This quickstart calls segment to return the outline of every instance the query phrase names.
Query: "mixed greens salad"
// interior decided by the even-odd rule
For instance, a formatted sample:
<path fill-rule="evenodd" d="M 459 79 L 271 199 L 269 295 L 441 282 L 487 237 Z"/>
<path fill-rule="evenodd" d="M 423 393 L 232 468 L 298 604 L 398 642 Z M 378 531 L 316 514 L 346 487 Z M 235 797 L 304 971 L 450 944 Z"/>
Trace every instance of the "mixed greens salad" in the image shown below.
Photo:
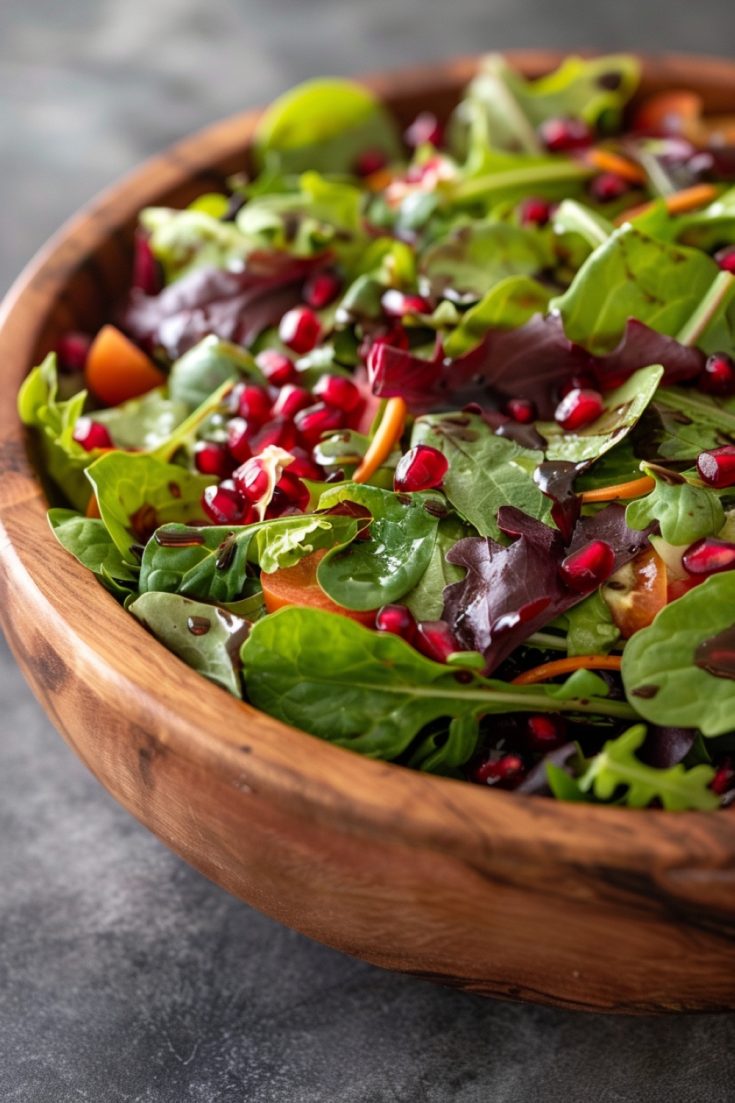
<path fill-rule="evenodd" d="M 577 801 L 709 810 L 735 798 L 735 116 L 708 118 L 693 93 L 673 91 L 631 102 L 640 78 L 633 57 L 569 58 L 555 73 L 529 82 L 498 56 L 489 56 L 448 120 L 423 112 L 405 129 L 368 90 L 341 80 L 315 80 L 283 96 L 261 118 L 248 171 L 184 210 L 153 208 L 141 212 L 130 293 L 115 317 L 96 334 L 67 333 L 20 390 L 19 414 L 36 432 L 44 469 L 65 502 L 48 513 L 56 538 L 155 636 L 195 670 L 259 709 L 344 748 L 475 783 Z"/>

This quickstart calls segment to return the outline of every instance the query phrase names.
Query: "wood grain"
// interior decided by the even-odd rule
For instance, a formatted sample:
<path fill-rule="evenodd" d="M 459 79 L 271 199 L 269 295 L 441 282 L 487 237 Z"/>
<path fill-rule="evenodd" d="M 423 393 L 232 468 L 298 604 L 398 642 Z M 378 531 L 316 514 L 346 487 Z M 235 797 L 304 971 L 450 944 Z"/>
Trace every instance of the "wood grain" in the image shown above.
<path fill-rule="evenodd" d="M 632 1012 L 735 1008 L 735 812 L 672 814 L 577 806 L 495 792 L 366 760 L 294 730 L 238 702 L 191 671 L 152 639 L 53 541 L 45 521 L 45 498 L 12 400 L 20 380 L 65 328 L 98 326 L 128 283 L 132 227 L 139 208 L 150 203 L 180 205 L 245 166 L 255 115 L 225 120 L 142 167 L 69 223 L 30 265 L 6 300 L 0 319 L 0 345 L 5 383 L 0 415 L 0 611 L 14 654 L 53 722 L 106 788 L 131 812 L 194 866 L 244 900 L 308 935 L 369 961 L 485 994 L 585 1009 Z M 464 60 L 371 80 L 404 121 L 426 106 L 445 116 L 476 62 Z M 687 85 L 700 91 L 713 111 L 731 110 L 735 101 L 735 65 L 725 61 L 677 57 L 646 61 L 644 91 Z M 514 54 L 525 73 L 537 76 L 559 61 L 553 53 Z"/>

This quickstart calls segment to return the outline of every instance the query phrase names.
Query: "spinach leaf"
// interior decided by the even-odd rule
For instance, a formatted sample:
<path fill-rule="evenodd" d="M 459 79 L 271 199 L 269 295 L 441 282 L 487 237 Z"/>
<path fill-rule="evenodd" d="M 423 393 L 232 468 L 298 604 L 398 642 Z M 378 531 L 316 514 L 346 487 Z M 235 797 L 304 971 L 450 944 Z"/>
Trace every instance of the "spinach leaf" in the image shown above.
<path fill-rule="evenodd" d="M 541 452 L 525 449 L 509 439 L 495 435 L 479 415 L 450 413 L 424 416 L 415 421 L 411 443 L 430 445 L 443 453 L 449 462 L 449 469 L 443 482 L 443 491 L 458 513 L 473 525 L 482 536 L 498 537 L 497 510 L 510 501 L 526 514 L 539 519 L 550 517 L 550 504 L 533 481 L 533 472 L 544 457 Z"/>
<path fill-rule="evenodd" d="M 443 608 L 443 591 L 446 586 L 461 579 L 462 570 L 447 561 L 446 554 L 458 541 L 473 534 L 469 527 L 463 524 L 458 518 L 450 516 L 439 521 L 436 541 L 427 568 L 414 587 L 401 599 L 417 620 L 427 620 L 431 621 L 441 619 Z"/>
<path fill-rule="evenodd" d="M 641 470 L 655 479 L 655 487 L 649 494 L 630 503 L 626 510 L 626 523 L 633 529 L 642 530 L 655 521 L 659 521 L 662 538 L 668 543 L 675 545 L 688 545 L 702 537 L 715 534 L 721 529 L 725 521 L 725 515 L 718 494 L 711 489 L 690 483 L 685 476 L 653 465 L 642 463 Z"/>
<path fill-rule="evenodd" d="M 420 270 L 432 294 L 439 295 L 449 292 L 452 297 L 458 296 L 479 299 L 500 281 L 512 276 L 532 276 L 552 265 L 554 259 L 550 236 L 547 231 L 517 226 L 510 223 L 490 220 L 480 221 L 463 221 L 456 224 L 445 238 L 425 251 L 421 259 Z"/>
<path fill-rule="evenodd" d="M 551 296 L 550 292 L 537 281 L 526 276 L 510 276 L 496 283 L 479 302 L 464 313 L 455 329 L 450 333 L 444 344 L 444 350 L 447 356 L 454 358 L 461 356 L 477 346 L 489 329 L 500 327 L 517 328 L 528 322 L 534 314 L 545 314 Z"/>
<path fill-rule="evenodd" d="M 627 643 L 623 654 L 622 673 L 626 694 L 646 720 L 664 726 L 699 728 L 706 737 L 720 735 L 732 731 L 735 712 L 735 680 L 730 676 L 716 676 L 696 663 L 697 649 L 726 629 L 732 629 L 735 604 L 735 572 L 724 572 L 712 577 L 660 611 L 651 626 L 636 633 Z"/>
<path fill-rule="evenodd" d="M 237 697 L 242 697 L 240 678 L 240 649 L 249 629 L 248 621 L 214 605 L 200 603 L 176 594 L 149 592 L 137 597 L 127 608 L 159 641 L 189 666 Z"/>
<path fill-rule="evenodd" d="M 447 512 L 444 500 L 438 493 L 429 492 L 401 495 L 374 486 L 351 483 L 336 486 L 325 491 L 319 501 L 319 509 L 329 509 L 343 502 L 354 502 L 370 511 L 372 519 L 366 538 L 351 543 L 346 547 L 335 547 L 324 556 L 317 569 L 317 582 L 332 600 L 349 609 L 368 610 L 396 601 L 413 588 L 428 567 L 435 544 L 439 518 Z"/>
<path fill-rule="evenodd" d="M 202 491 L 213 481 L 211 477 L 191 473 L 179 466 L 163 462 L 151 455 L 139 453 L 112 452 L 101 456 L 87 470 L 87 477 L 95 492 L 101 518 L 125 562 L 135 562 L 134 545 L 143 544 L 157 527 L 171 521 L 207 521 L 201 506 Z"/>
<path fill-rule="evenodd" d="M 596 459 L 619 443 L 635 425 L 656 391 L 664 372 L 663 366 L 653 365 L 638 370 L 620 386 L 604 395 L 604 411 L 594 422 L 577 431 L 563 430 L 557 422 L 537 423 L 537 429 L 548 442 L 546 452 L 547 459 L 579 462 Z"/>
<path fill-rule="evenodd" d="M 429 661 L 396 635 L 371 631 L 346 617 L 309 608 L 289 606 L 255 624 L 241 651 L 247 695 L 256 708 L 320 737 L 375 758 L 393 759 L 403 753 L 421 730 L 435 720 L 446 719 L 456 723 L 446 752 L 456 766 L 458 757 L 471 756 L 477 741 L 477 721 L 486 714 L 520 711 L 566 711 L 631 716 L 628 706 L 605 698 L 557 700 L 541 687 L 517 687 Z M 439 755 L 432 760 L 434 770 L 443 764 Z M 461 743 L 462 755 L 457 754 L 456 743 Z"/>
<path fill-rule="evenodd" d="M 258 565 L 267 572 L 291 566 L 317 549 L 347 542 L 357 534 L 360 524 L 358 519 L 346 516 L 293 515 L 264 521 L 241 527 L 212 526 L 192 527 L 174 524 L 163 526 L 148 541 L 142 557 L 140 581 L 141 592 L 155 591 L 179 593 L 197 598 L 215 601 L 219 604 L 235 602 L 250 592 L 256 581 L 247 575 L 248 564 Z"/>
<path fill-rule="evenodd" d="M 107 427 L 116 448 L 146 451 L 152 450 L 166 441 L 186 417 L 189 408 L 183 402 L 167 397 L 164 388 L 156 388 L 137 398 L 132 399 L 112 408 L 96 411 L 93 418 Z"/>
<path fill-rule="evenodd" d="M 243 375 L 255 382 L 263 384 L 264 380 L 252 356 L 241 347 L 211 335 L 200 341 L 175 361 L 168 379 L 169 396 L 172 400 L 185 406 L 187 413 L 194 410 L 207 400 L 215 391 L 228 381 L 235 381 Z"/>
<path fill-rule="evenodd" d="M 102 520 L 89 518 L 72 510 L 57 508 L 48 511 L 48 520 L 54 534 L 63 547 L 75 557 L 82 565 L 96 574 L 105 585 L 110 578 L 118 582 L 133 583 L 137 581 L 138 571 L 123 560 L 121 553 L 112 540 Z M 114 587 L 115 592 L 119 592 L 119 587 Z"/>

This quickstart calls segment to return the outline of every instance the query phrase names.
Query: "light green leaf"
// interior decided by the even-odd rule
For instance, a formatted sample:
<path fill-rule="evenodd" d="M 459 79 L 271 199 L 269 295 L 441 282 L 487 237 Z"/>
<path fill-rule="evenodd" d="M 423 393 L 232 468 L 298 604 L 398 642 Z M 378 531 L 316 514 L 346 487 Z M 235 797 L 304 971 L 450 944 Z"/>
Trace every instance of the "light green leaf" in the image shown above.
<path fill-rule="evenodd" d="M 452 358 L 456 358 L 468 352 L 479 344 L 490 328 L 517 328 L 528 322 L 534 314 L 546 312 L 551 295 L 547 288 L 528 276 L 511 276 L 497 282 L 477 304 L 473 306 L 462 315 L 458 325 L 449 335 L 444 344 L 446 355 Z"/>
<path fill-rule="evenodd" d="M 225 268 L 244 261 L 252 247 L 233 222 L 223 222 L 205 211 L 194 209 L 178 210 L 160 207 L 146 209 L 141 212 L 140 222 L 149 235 L 150 246 L 157 260 L 162 264 L 167 282 L 180 278 L 199 267 L 208 266 Z"/>
<path fill-rule="evenodd" d="M 106 426 L 116 447 L 123 449 L 152 450 L 169 438 L 175 429 L 186 417 L 189 408 L 182 402 L 167 397 L 164 388 L 156 388 L 138 398 L 134 398 L 117 406 L 94 412 L 94 419 Z"/>
<path fill-rule="evenodd" d="M 566 642 L 568 654 L 574 656 L 596 654 L 607 654 L 620 639 L 620 632 L 613 622 L 609 606 L 600 595 L 599 591 L 596 591 L 564 614 L 567 630 Z"/>
<path fill-rule="evenodd" d="M 88 518 L 72 510 L 54 508 L 48 511 L 48 520 L 54 534 L 63 547 L 69 552 L 85 567 L 104 579 L 112 579 L 124 582 L 136 582 L 138 571 L 123 560 L 119 550 L 113 542 L 103 522 L 99 519 Z"/>
<path fill-rule="evenodd" d="M 532 276 L 553 265 L 553 253 L 550 234 L 546 231 L 534 228 L 516 226 L 510 223 L 490 220 L 472 222 L 464 220 L 454 226 L 448 236 L 425 251 L 420 261 L 420 271 L 434 294 L 440 295 L 449 289 L 453 296 L 466 295 L 479 299 L 495 285 L 511 276 Z"/>
<path fill-rule="evenodd" d="M 641 531 L 657 520 L 660 524 L 661 534 L 666 543 L 676 545 L 687 545 L 703 537 L 716 534 L 723 526 L 725 519 L 724 511 L 717 493 L 709 488 L 692 484 L 684 476 L 653 465 L 642 463 L 641 470 L 655 479 L 656 486 L 649 494 L 630 503 L 626 510 L 626 523 L 631 528 Z"/>
<path fill-rule="evenodd" d="M 209 399 L 212 394 L 225 383 L 244 377 L 256 383 L 264 383 L 264 379 L 252 356 L 239 346 L 210 335 L 191 348 L 173 364 L 168 382 L 169 395 L 172 400 L 185 406 L 188 412 L 193 411 Z"/>
<path fill-rule="evenodd" d="M 648 434 L 655 442 L 657 451 L 662 459 L 679 460 L 694 460 L 700 452 L 727 444 L 735 444 L 735 401 L 731 399 L 714 399 L 697 390 L 671 387 L 660 388 L 650 409 L 656 420 L 652 422 Z"/>

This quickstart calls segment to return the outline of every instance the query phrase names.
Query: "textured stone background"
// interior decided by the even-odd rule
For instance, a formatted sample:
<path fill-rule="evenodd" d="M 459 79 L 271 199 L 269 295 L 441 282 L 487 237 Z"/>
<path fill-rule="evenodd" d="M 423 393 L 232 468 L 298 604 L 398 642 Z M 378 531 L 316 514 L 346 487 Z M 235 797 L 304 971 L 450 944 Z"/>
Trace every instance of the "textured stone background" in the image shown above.
<path fill-rule="evenodd" d="M 306 941 L 238 903 L 194 873 L 114 804 L 54 734 L 0 640 L 0 1100 L 15 1103 L 449 1103 L 727 1103 L 735 1081 L 735 1017 L 622 1020 L 493 1003 L 377 971 Z M 325 71 L 351 73 L 467 51 L 525 45 L 732 51 L 735 40 L 732 0 L 619 1 L 613 4 L 534 0 L 297 0 L 0 0 L 0 292 L 44 237 L 83 201 L 147 154 L 216 117 L 261 101 L 298 79 Z"/>

